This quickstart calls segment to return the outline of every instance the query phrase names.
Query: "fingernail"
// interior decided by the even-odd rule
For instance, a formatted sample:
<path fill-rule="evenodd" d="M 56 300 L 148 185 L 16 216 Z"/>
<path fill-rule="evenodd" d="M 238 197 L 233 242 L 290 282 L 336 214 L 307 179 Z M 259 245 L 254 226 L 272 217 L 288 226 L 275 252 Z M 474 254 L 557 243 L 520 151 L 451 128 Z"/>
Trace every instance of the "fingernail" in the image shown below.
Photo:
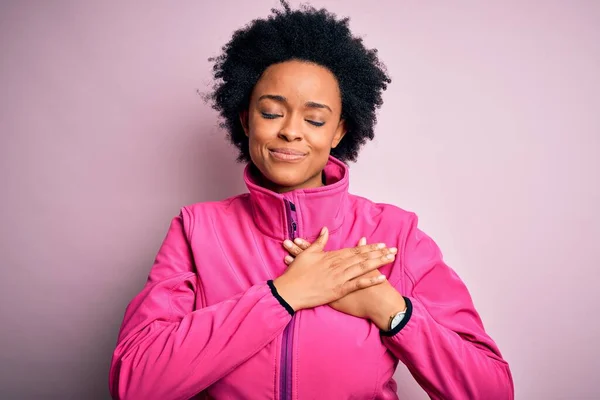
<path fill-rule="evenodd" d="M 386 247 L 387 246 L 383 243 L 379 243 L 377 246 L 377 249 L 382 249 Z"/>
<path fill-rule="evenodd" d="M 288 248 L 293 247 L 293 243 L 289 240 L 286 240 L 283 242 L 284 246 Z"/>
<path fill-rule="evenodd" d="M 386 279 L 386 276 L 382 274 L 383 275 L 379 275 L 377 278 L 378 281 L 382 281 Z"/>
<path fill-rule="evenodd" d="M 390 248 L 389 247 L 389 251 L 394 254 L 397 253 L 398 249 L 394 247 Z"/>
<path fill-rule="evenodd" d="M 301 245 L 303 244 L 303 240 L 299 238 L 296 238 L 294 241 L 296 244 Z"/>
<path fill-rule="evenodd" d="M 289 256 L 287 256 L 286 255 L 285 260 L 289 262 L 293 261 L 293 257 Z"/>
<path fill-rule="evenodd" d="M 327 227 L 323 227 L 320 234 L 321 236 L 325 234 L 327 230 Z"/>
<path fill-rule="evenodd" d="M 394 259 L 394 255 L 393 254 L 389 254 L 384 257 L 389 260 L 393 260 Z"/>

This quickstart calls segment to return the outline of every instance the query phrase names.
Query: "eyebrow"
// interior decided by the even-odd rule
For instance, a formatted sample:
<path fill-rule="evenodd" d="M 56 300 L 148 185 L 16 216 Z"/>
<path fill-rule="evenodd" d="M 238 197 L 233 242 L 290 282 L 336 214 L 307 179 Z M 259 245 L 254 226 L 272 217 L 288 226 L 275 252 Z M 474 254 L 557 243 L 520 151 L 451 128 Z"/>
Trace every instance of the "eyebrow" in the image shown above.
<path fill-rule="evenodd" d="M 264 99 L 268 99 L 283 103 L 287 103 L 287 99 L 283 96 L 279 95 L 277 95 L 266 94 L 259 97 L 258 101 L 260 101 Z M 326 109 L 327 109 L 331 112 L 333 112 L 331 108 L 325 104 L 310 101 L 305 103 L 305 106 L 309 108 Z"/>

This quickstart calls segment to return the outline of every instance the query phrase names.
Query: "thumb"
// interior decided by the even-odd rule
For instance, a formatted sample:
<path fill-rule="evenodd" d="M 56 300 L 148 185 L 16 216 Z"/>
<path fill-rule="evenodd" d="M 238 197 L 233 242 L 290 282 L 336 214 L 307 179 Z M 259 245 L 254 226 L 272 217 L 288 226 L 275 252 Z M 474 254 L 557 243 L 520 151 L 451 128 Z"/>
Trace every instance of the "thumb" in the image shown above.
<path fill-rule="evenodd" d="M 323 251 L 326 244 L 327 244 L 328 238 L 329 233 L 327 227 L 323 227 L 321 231 L 320 236 L 311 244 L 307 250 L 314 251 Z"/>

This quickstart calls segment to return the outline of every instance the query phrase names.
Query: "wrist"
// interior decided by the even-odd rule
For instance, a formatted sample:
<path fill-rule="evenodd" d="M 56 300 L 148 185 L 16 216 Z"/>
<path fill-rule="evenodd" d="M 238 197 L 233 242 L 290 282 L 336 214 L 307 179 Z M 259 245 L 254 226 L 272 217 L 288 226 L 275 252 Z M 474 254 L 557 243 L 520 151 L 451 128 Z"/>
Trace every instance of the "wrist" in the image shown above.
<path fill-rule="evenodd" d="M 295 293 L 292 286 L 285 281 L 285 278 L 280 277 L 272 281 L 273 286 L 281 299 L 290 306 L 293 310 L 295 312 L 302 309 L 301 303 Z"/>
<path fill-rule="evenodd" d="M 407 306 L 405 301 L 403 297 L 397 292 L 396 293 L 397 295 L 392 298 L 388 298 L 388 300 L 381 303 L 379 305 L 371 314 L 369 318 L 380 330 L 384 331 L 388 331 L 391 317 L 395 315 L 399 312 L 406 310 Z"/>

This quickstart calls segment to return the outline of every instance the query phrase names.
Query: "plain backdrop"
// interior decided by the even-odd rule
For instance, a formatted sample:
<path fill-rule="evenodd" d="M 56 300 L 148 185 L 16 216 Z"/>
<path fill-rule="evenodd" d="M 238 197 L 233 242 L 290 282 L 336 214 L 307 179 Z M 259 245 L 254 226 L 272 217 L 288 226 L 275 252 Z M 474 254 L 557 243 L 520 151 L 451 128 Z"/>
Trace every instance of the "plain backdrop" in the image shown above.
<path fill-rule="evenodd" d="M 233 148 L 226 143 L 215 113 L 200 95 L 210 90 L 211 65 L 206 58 L 217 55 L 234 30 L 254 18 L 266 16 L 276 0 L 162 1 L 1 1 L 0 5 L 0 283 L 0 399 L 108 399 L 108 366 L 126 305 L 143 285 L 171 218 L 187 203 L 220 199 L 245 191 Z M 376 201 L 392 203 L 419 214 L 422 226 L 440 245 L 447 261 L 465 281 L 488 330 L 511 365 L 518 399 L 600 399 L 600 324 L 599 319 L 600 217 L 600 1 L 408 1 L 316 0 L 312 3 L 351 18 L 351 29 L 379 53 L 393 79 L 379 116 L 375 140 L 365 147 L 357 163 L 351 165 L 351 191 Z M 401 400 L 428 398 L 401 365 L 397 375 Z"/>

